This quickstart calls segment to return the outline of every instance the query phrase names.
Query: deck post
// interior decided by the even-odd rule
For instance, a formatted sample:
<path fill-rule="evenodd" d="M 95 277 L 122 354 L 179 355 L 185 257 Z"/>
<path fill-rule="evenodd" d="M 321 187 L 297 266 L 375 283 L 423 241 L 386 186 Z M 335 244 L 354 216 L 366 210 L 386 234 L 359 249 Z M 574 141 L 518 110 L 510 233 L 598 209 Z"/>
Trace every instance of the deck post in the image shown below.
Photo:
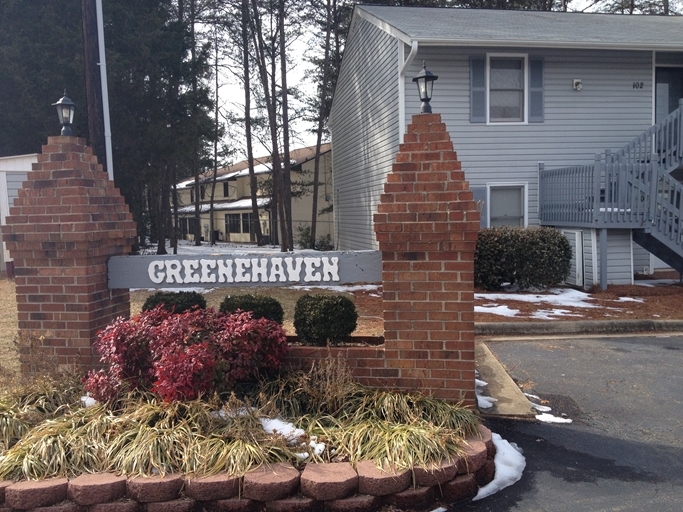
<path fill-rule="evenodd" d="M 597 222 L 599 219 L 600 198 L 601 186 L 601 155 L 596 153 L 595 157 L 595 161 L 593 171 L 593 203 L 592 207 L 593 215 L 593 222 Z"/>
<path fill-rule="evenodd" d="M 599 231 L 600 262 L 600 267 L 599 271 L 600 277 L 600 286 L 603 291 L 607 289 L 607 263 L 608 259 L 607 250 L 607 229 L 602 227 Z"/>

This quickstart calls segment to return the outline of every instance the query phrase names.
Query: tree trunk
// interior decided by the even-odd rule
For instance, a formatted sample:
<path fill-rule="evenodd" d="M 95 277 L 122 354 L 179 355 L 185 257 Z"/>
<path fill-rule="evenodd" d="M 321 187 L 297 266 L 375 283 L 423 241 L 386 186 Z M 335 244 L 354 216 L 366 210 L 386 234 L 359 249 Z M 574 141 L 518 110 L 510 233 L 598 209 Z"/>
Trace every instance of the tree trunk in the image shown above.
<path fill-rule="evenodd" d="M 318 112 L 318 123 L 316 129 L 316 149 L 314 163 L 313 186 L 311 229 L 310 231 L 311 237 L 310 241 L 311 247 L 315 247 L 315 243 L 317 236 L 317 227 L 320 163 L 320 153 L 326 110 L 327 90 L 329 78 L 329 63 L 332 25 L 332 8 L 337 6 L 332 4 L 332 0 L 326 0 L 326 28 L 324 49 L 322 82 L 320 88 L 320 92 Z"/>
<path fill-rule="evenodd" d="M 293 250 L 293 229 L 291 195 L 291 165 L 289 141 L 289 124 L 288 101 L 286 49 L 285 38 L 285 0 L 280 0 L 278 14 L 280 57 L 281 79 L 282 103 L 282 133 L 283 139 L 282 196 L 281 196 L 284 209 L 286 222 L 287 250 Z"/>
<path fill-rule="evenodd" d="M 257 244 L 261 246 L 263 236 L 259 220 L 258 195 L 258 183 L 254 171 L 254 162 L 252 142 L 251 117 L 251 102 L 249 56 L 249 39 L 250 13 L 249 0 L 242 0 L 242 21 L 241 32 L 243 48 L 243 68 L 244 82 L 245 104 L 244 108 L 247 157 L 249 172 L 251 204 L 252 208 L 252 217 L 255 219 L 254 226 Z"/>
<path fill-rule="evenodd" d="M 273 191 L 273 195 L 277 204 L 277 208 L 271 207 L 271 214 L 278 212 L 280 218 L 278 222 L 281 236 L 280 245 L 283 252 L 289 251 L 289 234 L 287 230 L 287 221 L 282 203 L 283 184 L 282 169 L 279 152 L 277 113 L 275 91 L 275 55 L 271 60 L 271 75 L 269 80 L 267 68 L 267 60 L 265 54 L 265 46 L 257 0 L 251 0 L 254 24 L 252 34 L 256 50 L 257 62 L 268 113 L 271 142 Z"/>

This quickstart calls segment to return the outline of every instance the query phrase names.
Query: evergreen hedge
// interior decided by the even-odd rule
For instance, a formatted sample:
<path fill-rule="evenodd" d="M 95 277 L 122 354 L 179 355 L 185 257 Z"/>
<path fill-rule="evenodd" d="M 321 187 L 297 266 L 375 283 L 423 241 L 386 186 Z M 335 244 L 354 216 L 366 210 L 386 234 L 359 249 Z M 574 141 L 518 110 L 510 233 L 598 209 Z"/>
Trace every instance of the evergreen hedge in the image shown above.
<path fill-rule="evenodd" d="M 151 310 L 160 304 L 165 310 L 177 313 L 182 313 L 196 307 L 200 309 L 206 309 L 207 306 L 205 298 L 198 292 L 192 291 L 168 292 L 160 291 L 149 296 L 144 303 L 142 307 L 142 311 L 146 311 Z"/>
<path fill-rule="evenodd" d="M 282 306 L 277 299 L 268 296 L 253 294 L 241 294 L 243 295 L 226 296 L 219 307 L 220 312 L 226 313 L 231 312 L 235 312 L 238 310 L 247 311 L 251 311 L 254 319 L 263 318 L 274 321 L 281 325 L 283 323 L 284 313 Z"/>
<path fill-rule="evenodd" d="M 480 230 L 476 247 L 474 277 L 475 287 L 487 290 L 500 290 L 504 284 L 515 284 L 520 288 L 540 287 L 545 288 L 562 283 L 569 276 L 572 251 L 567 238 L 556 229 L 547 227 L 522 229 L 520 228 L 499 227 Z"/>

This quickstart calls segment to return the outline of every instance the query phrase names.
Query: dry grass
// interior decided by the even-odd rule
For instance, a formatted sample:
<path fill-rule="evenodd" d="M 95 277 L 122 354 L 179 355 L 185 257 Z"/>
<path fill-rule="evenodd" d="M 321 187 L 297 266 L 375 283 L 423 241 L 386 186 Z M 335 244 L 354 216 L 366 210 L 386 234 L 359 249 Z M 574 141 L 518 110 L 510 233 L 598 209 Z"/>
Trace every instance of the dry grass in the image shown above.
<path fill-rule="evenodd" d="M 18 328 L 17 315 L 17 308 L 14 281 L 4 278 L 0 278 L 0 364 L 4 370 L 15 371 L 19 369 L 17 349 L 14 343 Z"/>
<path fill-rule="evenodd" d="M 331 358 L 307 373 L 285 374 L 278 379 L 256 386 L 241 400 L 232 394 L 225 402 L 216 396 L 203 400 L 164 403 L 150 393 L 138 392 L 120 396 L 114 401 L 89 408 L 82 407 L 69 381 L 56 389 L 32 385 L 20 394 L 0 396 L 0 479 L 34 479 L 106 471 L 130 475 L 147 475 L 173 473 L 207 475 L 222 472 L 238 475 L 263 464 L 284 461 L 299 465 L 301 461 L 314 462 L 373 460 L 380 467 L 410 468 L 416 465 L 428 466 L 456 458 L 462 453 L 466 436 L 476 434 L 479 419 L 470 409 L 420 395 L 375 390 L 353 382 L 344 361 Z M 302 429 L 295 434 L 266 432 L 262 418 L 286 418 Z M 291 408 L 282 398 L 300 401 L 305 416 L 289 416 L 278 404 Z M 293 393 L 290 384 L 305 384 Z"/>

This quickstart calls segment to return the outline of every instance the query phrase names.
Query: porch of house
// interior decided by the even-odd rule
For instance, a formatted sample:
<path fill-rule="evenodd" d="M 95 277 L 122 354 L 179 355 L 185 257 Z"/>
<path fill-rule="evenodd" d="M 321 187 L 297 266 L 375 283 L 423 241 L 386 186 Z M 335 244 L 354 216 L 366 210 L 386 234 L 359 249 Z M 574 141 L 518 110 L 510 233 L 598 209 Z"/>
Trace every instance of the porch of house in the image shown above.
<path fill-rule="evenodd" d="M 683 274 L 683 214 L 681 200 L 683 193 L 683 98 L 676 110 L 616 152 L 607 151 L 596 155 L 594 164 L 545 170 L 541 163 L 539 171 L 539 218 L 541 225 L 567 229 L 595 229 L 599 234 L 599 283 L 606 287 L 608 263 L 607 238 L 609 230 L 631 230 L 633 241 L 677 271 Z"/>

